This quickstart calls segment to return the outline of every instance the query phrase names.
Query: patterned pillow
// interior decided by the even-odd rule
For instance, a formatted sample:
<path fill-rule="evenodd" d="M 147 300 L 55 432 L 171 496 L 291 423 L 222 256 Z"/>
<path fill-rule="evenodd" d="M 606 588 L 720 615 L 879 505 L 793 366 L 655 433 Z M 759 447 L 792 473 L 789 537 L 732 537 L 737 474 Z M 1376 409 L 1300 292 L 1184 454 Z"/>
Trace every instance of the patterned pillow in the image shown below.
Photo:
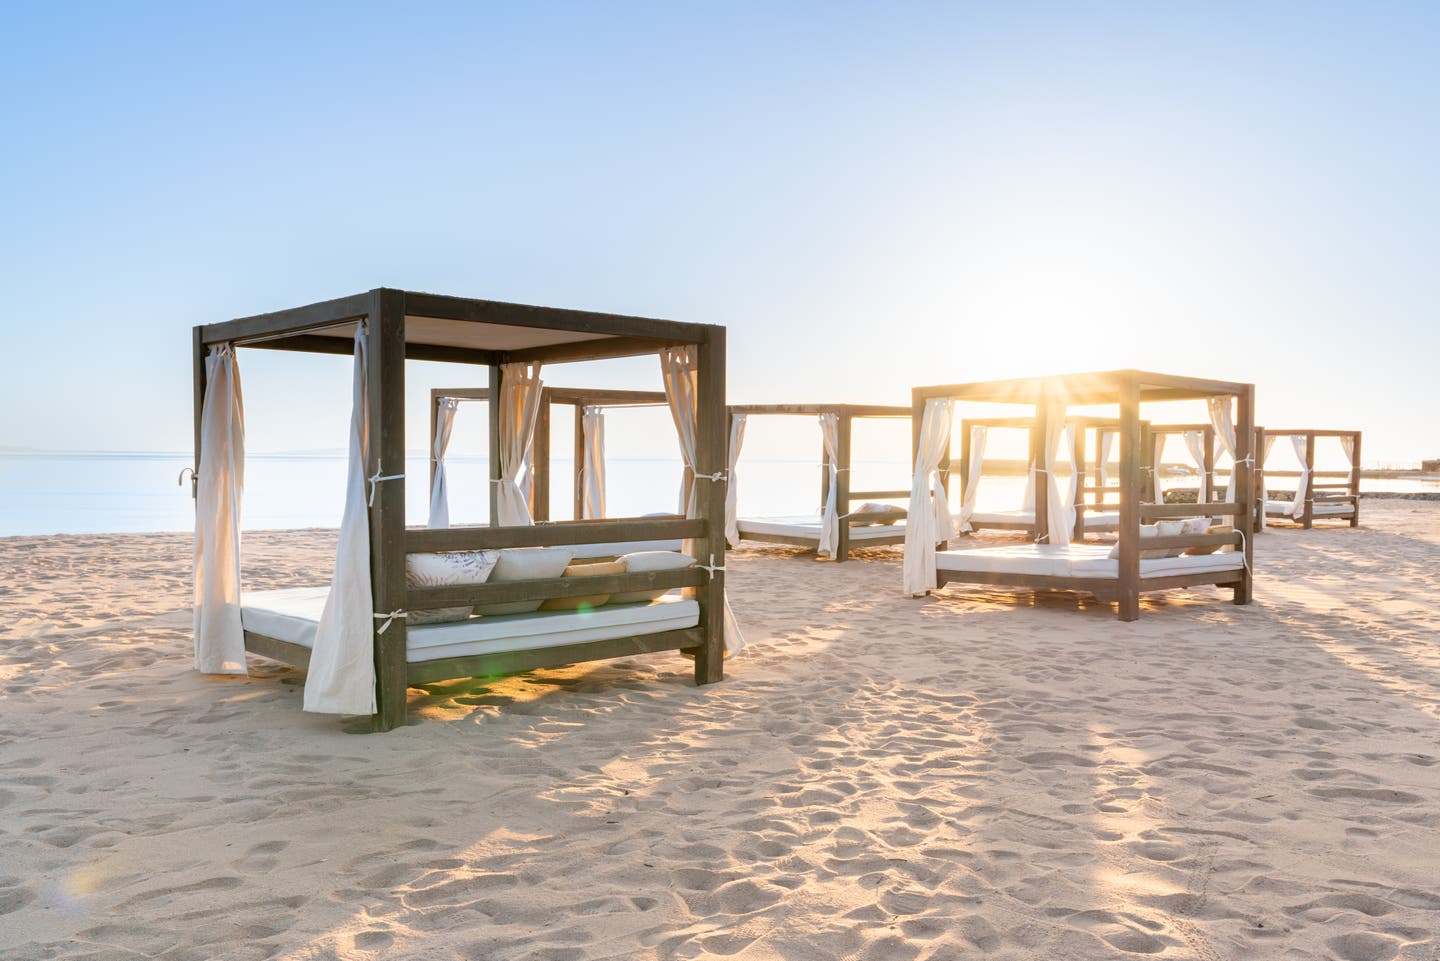
<path fill-rule="evenodd" d="M 486 582 L 498 562 L 499 552 L 493 550 L 408 554 L 406 560 L 406 588 L 436 587 L 481 584 Z M 409 612 L 407 616 L 408 625 L 418 625 L 453 622 L 467 619 L 474 612 L 471 606 Z"/>
<path fill-rule="evenodd" d="M 1224 545 L 1205 545 L 1201 546 L 1193 546 L 1187 549 L 1185 553 L 1192 556 L 1212 554 L 1220 550 L 1230 551 L 1235 548 Z M 1218 534 L 1229 533 L 1233 534 L 1234 530 L 1233 526 L 1225 525 L 1219 525 L 1209 528 L 1201 533 Z"/>

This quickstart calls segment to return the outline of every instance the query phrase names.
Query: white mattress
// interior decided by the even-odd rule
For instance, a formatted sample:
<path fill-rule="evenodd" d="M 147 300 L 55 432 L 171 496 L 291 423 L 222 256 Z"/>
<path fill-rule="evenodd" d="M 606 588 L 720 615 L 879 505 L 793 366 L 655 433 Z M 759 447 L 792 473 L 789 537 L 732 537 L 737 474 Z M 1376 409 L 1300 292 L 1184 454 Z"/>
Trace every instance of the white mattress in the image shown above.
<path fill-rule="evenodd" d="M 1353 511 L 1353 505 L 1346 503 L 1314 503 L 1313 508 L 1313 516 L 1350 515 Z M 1266 500 L 1265 505 L 1266 515 L 1275 515 L 1290 516 L 1291 503 L 1287 501 L 1283 502 Z"/>
<path fill-rule="evenodd" d="M 819 541 L 821 527 L 819 515 L 749 518 L 738 519 L 738 527 L 742 537 L 747 534 L 773 534 Z M 850 539 L 852 543 L 892 536 L 903 536 L 905 529 L 903 519 L 893 525 L 850 526 Z"/>
<path fill-rule="evenodd" d="M 682 551 L 682 543 L 681 539 L 666 540 L 640 541 L 577 545 L 571 546 L 574 558 L 617 557 L 625 554 L 644 551 Z"/>
<path fill-rule="evenodd" d="M 974 548 L 937 552 L 937 568 L 944 571 L 1034 575 L 1085 578 L 1118 578 L 1119 561 L 1108 557 L 1112 545 L 1091 544 L 1045 545 L 1028 543 L 985 548 Z M 1204 555 L 1140 559 L 1141 577 L 1154 577 L 1239 569 L 1243 567 L 1243 554 L 1230 551 Z"/>
<path fill-rule="evenodd" d="M 407 633 L 407 660 L 413 663 L 460 656 L 538 649 L 695 627 L 700 619 L 698 602 L 671 593 L 654 602 L 605 606 L 585 611 L 560 611 L 472 618 L 462 622 L 408 627 Z M 317 587 L 242 593 L 242 624 L 246 630 L 310 648 L 329 587 Z"/>
<path fill-rule="evenodd" d="M 972 515 L 971 524 L 1033 524 L 1035 519 L 1034 511 L 1014 510 L 992 511 L 985 512 L 975 511 Z M 1095 511 L 1087 510 L 1084 516 L 1086 529 L 1115 528 L 1119 523 L 1119 511 Z"/>

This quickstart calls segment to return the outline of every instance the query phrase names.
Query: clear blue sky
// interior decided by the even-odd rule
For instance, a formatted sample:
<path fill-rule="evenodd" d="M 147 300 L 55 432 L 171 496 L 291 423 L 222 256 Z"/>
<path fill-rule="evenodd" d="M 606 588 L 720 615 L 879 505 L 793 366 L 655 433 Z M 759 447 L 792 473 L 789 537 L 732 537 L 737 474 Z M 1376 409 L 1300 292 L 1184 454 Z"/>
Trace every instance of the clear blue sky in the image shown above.
<path fill-rule="evenodd" d="M 1440 5 L 1295 3 L 1179 4 L 359 4 L 36 4 L 6 7 L 0 78 L 0 318 L 0 446 L 185 450 L 190 436 L 189 326 L 384 285 L 728 324 L 732 400 L 904 400 L 911 384 L 1128 366 L 1256 381 L 1264 422 L 1364 427 L 1368 461 L 1440 455 L 1437 306 L 1440 283 Z M 255 445 L 273 449 L 341 446 L 347 400 L 346 362 L 247 353 L 245 372 Z M 458 380 L 454 370 L 412 372 L 412 389 Z M 656 383 L 649 366 L 621 369 L 643 387 Z"/>

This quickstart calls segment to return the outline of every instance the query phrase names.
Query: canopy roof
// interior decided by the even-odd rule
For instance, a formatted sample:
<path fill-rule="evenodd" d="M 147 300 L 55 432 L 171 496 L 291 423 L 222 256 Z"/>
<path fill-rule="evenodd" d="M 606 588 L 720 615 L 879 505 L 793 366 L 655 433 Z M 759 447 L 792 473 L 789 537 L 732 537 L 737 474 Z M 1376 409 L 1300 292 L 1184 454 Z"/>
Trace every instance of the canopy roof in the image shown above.
<path fill-rule="evenodd" d="M 714 326 L 639 317 L 378 288 L 363 294 L 197 327 L 197 337 L 202 344 L 229 343 L 260 348 L 350 354 L 356 323 L 371 313 L 380 295 L 399 296 L 403 303 L 406 358 L 482 364 L 528 361 L 555 362 L 648 354 L 668 345 L 703 343 Z"/>
<path fill-rule="evenodd" d="M 1055 399 L 1071 406 L 1117 403 L 1121 394 L 1131 383 L 1138 386 L 1141 401 L 1194 400 L 1212 396 L 1241 395 L 1253 386 L 1241 383 L 1132 370 L 1117 370 L 971 383 L 917 387 L 913 394 L 918 398 L 948 398 L 971 401 L 1023 404 L 1041 404 Z"/>

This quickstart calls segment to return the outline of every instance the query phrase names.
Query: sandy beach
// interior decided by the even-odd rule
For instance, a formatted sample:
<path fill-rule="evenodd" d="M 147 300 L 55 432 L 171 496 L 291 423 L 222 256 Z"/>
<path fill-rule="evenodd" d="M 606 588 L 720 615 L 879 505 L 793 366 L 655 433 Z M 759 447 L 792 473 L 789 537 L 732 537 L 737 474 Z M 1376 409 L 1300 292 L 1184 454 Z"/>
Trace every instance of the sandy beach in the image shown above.
<path fill-rule="evenodd" d="M 188 534 L 0 539 L 0 957 L 22 959 L 675 959 L 1109 959 L 1139 955 L 1181 959 L 1435 959 L 1440 929 L 1440 503 L 1366 500 L 1363 529 L 1276 530 L 1259 541 L 1255 605 L 1237 608 L 1212 588 L 1145 600 L 1141 621 L 1125 624 L 1089 600 L 951 588 L 923 601 L 899 596 L 899 550 L 878 550 L 846 565 L 749 547 L 728 559 L 733 606 L 751 641 L 720 686 L 693 688 L 685 659 L 658 655 L 500 679 L 451 682 L 411 691 L 412 724 L 389 734 L 358 736 L 337 719 L 300 712 L 301 673 L 254 658 L 250 678 L 203 678 L 191 670 Z M 303 532 L 246 535 L 246 587 L 299 586 L 327 581 L 334 535 Z"/>

